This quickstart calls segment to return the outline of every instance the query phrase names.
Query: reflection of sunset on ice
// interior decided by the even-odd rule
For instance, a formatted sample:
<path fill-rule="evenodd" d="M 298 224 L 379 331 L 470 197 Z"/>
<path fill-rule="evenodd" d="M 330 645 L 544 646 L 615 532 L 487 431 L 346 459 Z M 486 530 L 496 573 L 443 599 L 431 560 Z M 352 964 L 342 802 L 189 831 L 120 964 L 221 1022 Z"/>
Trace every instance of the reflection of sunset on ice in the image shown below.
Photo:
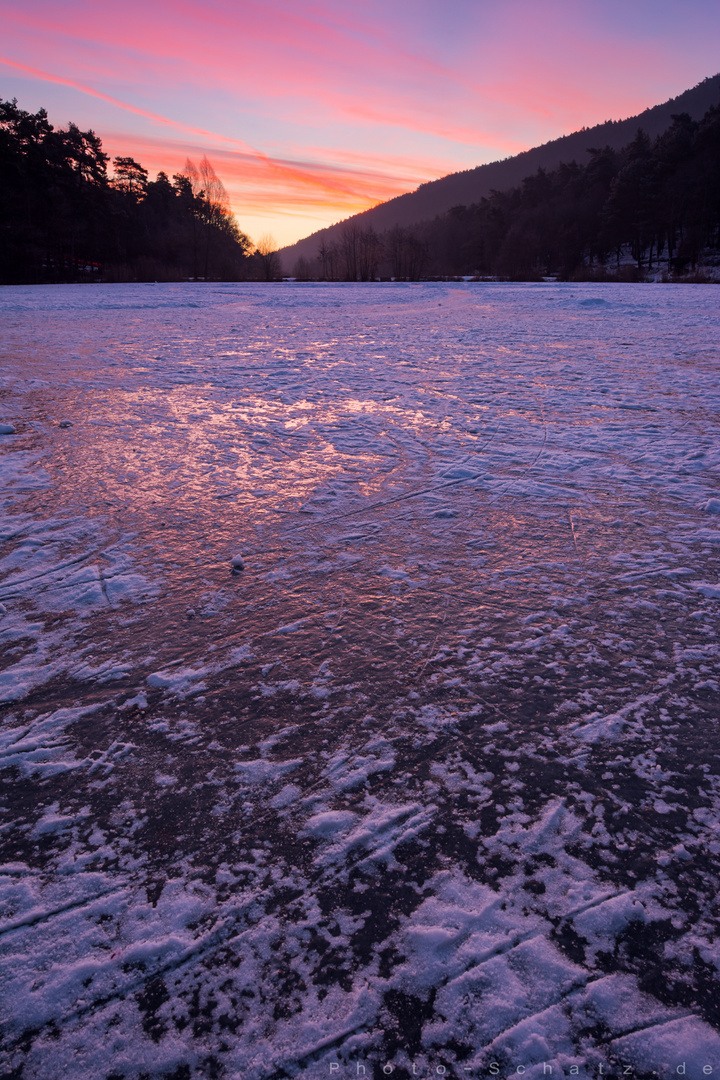
<path fill-rule="evenodd" d="M 8 798 L 0 870 L 0 972 L 10 1015 L 1 1059 L 9 1075 L 27 1078 L 241 1078 L 405 1076 L 611 1075 L 704 1077 L 720 1070 L 717 915 L 720 797 L 717 754 L 719 485 L 716 290 L 711 286 L 445 284 L 67 286 L 5 289 L 0 297 L 4 329 L 1 421 L 3 499 L 0 600 L 2 730 L 0 756 Z"/>

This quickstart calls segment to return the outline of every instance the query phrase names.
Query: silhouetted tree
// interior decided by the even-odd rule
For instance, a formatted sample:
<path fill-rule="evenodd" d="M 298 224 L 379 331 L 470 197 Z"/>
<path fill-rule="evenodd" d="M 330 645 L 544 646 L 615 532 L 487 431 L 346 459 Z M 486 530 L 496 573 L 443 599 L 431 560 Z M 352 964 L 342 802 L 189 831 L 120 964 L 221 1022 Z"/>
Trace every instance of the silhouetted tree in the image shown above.
<path fill-rule="evenodd" d="M 440 276 L 474 274 L 531 280 L 547 274 L 561 277 L 606 276 L 616 271 L 622 261 L 633 258 L 635 276 L 655 267 L 662 256 L 672 273 L 697 266 L 703 250 L 720 257 L 720 107 L 713 107 L 699 123 L 678 114 L 665 133 L 653 141 L 642 131 L 622 151 L 591 147 L 587 164 L 564 163 L 551 171 L 540 170 L 515 188 L 502 192 L 495 191 L 472 206 L 455 206 L 443 216 L 408 229 L 394 228 L 384 236 L 387 266 L 394 277 L 412 277 L 407 264 L 410 234 L 428 245 L 422 273 Z"/>
<path fill-rule="evenodd" d="M 345 281 L 357 281 L 358 277 L 360 240 L 361 230 L 359 226 L 353 223 L 348 225 L 342 230 L 340 248 L 343 265 L 343 276 Z"/>
<path fill-rule="evenodd" d="M 261 280 L 272 281 L 278 279 L 281 275 L 281 265 L 276 242 L 271 234 L 264 234 L 257 243 L 254 253 L 254 257 L 259 269 L 258 275 Z"/>
<path fill-rule="evenodd" d="M 244 277 L 250 243 L 237 227 L 222 185 L 207 159 L 170 182 L 163 172 L 151 183 L 146 169 L 130 156 L 115 157 L 112 179 L 107 174 L 108 159 L 96 134 L 71 124 L 65 129 L 54 129 L 43 109 L 34 114 L 20 110 L 16 100 L 0 102 L 0 282 L 80 280 L 101 275 L 107 280 L 132 280 L 140 277 L 187 278 L 204 270 L 205 276 Z"/>
<path fill-rule="evenodd" d="M 389 261 L 391 275 L 397 280 L 418 280 L 424 272 L 427 262 L 429 247 L 427 240 L 422 239 L 414 230 L 396 226 L 386 234 L 385 249 Z"/>
<path fill-rule="evenodd" d="M 336 281 L 340 276 L 340 266 L 341 258 L 339 249 L 336 244 L 328 244 L 324 240 L 320 247 L 318 255 L 318 259 L 320 263 L 320 274 L 321 280 Z"/>
<path fill-rule="evenodd" d="M 305 257 L 299 257 L 295 262 L 292 273 L 294 278 L 298 281 L 305 282 L 311 280 L 312 274 L 312 268 L 310 263 Z"/>
<path fill-rule="evenodd" d="M 148 171 L 131 157 L 117 157 L 113 160 L 114 172 L 112 183 L 117 189 L 138 199 L 143 198 L 147 190 L 148 178 Z"/>
<path fill-rule="evenodd" d="M 383 244 L 381 239 L 371 226 L 358 231 L 357 240 L 357 275 L 361 281 L 373 280 L 377 277 L 378 267 L 383 251 Z"/>

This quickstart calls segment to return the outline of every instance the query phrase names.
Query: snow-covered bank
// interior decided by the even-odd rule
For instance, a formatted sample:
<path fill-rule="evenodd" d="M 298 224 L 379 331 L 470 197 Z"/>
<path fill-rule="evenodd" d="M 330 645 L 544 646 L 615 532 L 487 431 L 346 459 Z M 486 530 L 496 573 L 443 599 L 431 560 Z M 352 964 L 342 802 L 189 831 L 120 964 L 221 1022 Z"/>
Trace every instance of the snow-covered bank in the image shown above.
<path fill-rule="evenodd" d="M 16 430 L 0 436 L 4 510 L 0 559 L 3 724 L 0 751 L 9 809 L 3 821 L 0 893 L 5 1070 L 23 1080 L 68 1078 L 366 1076 L 612 1075 L 704 1077 L 720 1071 L 717 912 L 720 813 L 718 719 L 720 480 L 717 295 L 713 286 L 545 285 L 129 286 L 2 290 L 2 419 Z"/>

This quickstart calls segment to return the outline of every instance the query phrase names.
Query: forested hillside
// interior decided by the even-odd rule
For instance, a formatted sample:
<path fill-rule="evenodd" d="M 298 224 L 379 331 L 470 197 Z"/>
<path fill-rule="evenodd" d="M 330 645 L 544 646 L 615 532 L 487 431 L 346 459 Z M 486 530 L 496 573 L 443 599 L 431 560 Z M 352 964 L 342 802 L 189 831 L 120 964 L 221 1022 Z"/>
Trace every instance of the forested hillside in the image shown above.
<path fill-rule="evenodd" d="M 671 126 L 653 141 L 640 129 L 630 143 L 618 152 L 608 147 L 590 148 L 585 163 L 570 162 L 550 171 L 540 169 L 511 190 L 493 193 L 473 205 L 453 207 L 448 213 L 412 227 L 397 226 L 381 234 L 352 220 L 341 229 L 337 243 L 324 243 L 316 260 L 298 259 L 295 276 L 364 281 L 379 276 L 406 278 L 454 275 L 475 275 L 528 280 L 550 275 L 565 278 L 641 278 L 660 269 L 670 277 L 696 272 L 699 264 L 720 262 L 720 107 L 713 106 L 699 122 L 684 113 L 673 116 Z"/>
<path fill-rule="evenodd" d="M 314 260 L 322 247 L 337 244 L 341 233 L 348 224 L 382 233 L 398 226 L 408 227 L 446 213 L 455 206 L 475 204 L 494 190 L 506 191 L 522 183 L 523 179 L 541 168 L 550 171 L 558 168 L 562 162 L 586 163 L 588 147 L 607 147 L 619 151 L 629 143 L 639 127 L 653 139 L 662 134 L 670 125 L 674 114 L 687 113 L 694 120 L 699 121 L 710 107 L 720 102 L 720 74 L 716 74 L 672 99 L 623 120 L 610 121 L 566 135 L 511 157 L 452 174 L 421 185 L 418 189 L 380 204 L 341 223 L 329 227 L 301 240 L 280 252 L 287 273 L 298 259 Z"/>
<path fill-rule="evenodd" d="M 625 147 L 598 146 L 587 150 L 585 162 L 570 161 L 550 170 L 540 168 L 510 190 L 494 191 L 471 205 L 459 205 L 430 220 L 379 232 L 357 216 L 323 239 L 315 258 L 299 257 L 291 268 L 298 279 L 354 280 L 474 275 L 526 280 L 547 276 L 566 278 L 639 278 L 660 272 L 671 278 L 691 275 L 720 263 L 720 106 L 712 106 L 699 121 L 685 113 L 673 114 L 669 127 L 654 139 L 640 129 Z M 111 168 L 97 136 L 74 125 L 55 130 L 43 109 L 34 114 L 21 110 L 14 101 L 0 101 L 0 283 L 100 280 L 104 281 L 273 278 L 281 273 L 277 255 L 261 243 L 256 250 L 234 221 L 225 189 L 206 158 L 170 178 L 162 172 L 151 182 L 145 169 L 131 157 L 115 157 Z"/>
<path fill-rule="evenodd" d="M 109 161 L 97 136 L 70 123 L 66 129 L 54 129 L 44 108 L 34 114 L 21 110 L 15 101 L 0 101 L 0 284 L 88 280 L 171 280 L 191 278 L 237 279 L 246 275 L 250 243 L 231 215 L 226 191 L 206 158 L 198 168 L 187 162 L 184 170 L 170 179 L 162 172 L 151 182 L 146 169 L 130 157 L 115 157 L 112 175 L 107 174 Z"/>
<path fill-rule="evenodd" d="M 695 271 L 704 253 L 710 260 L 720 252 L 720 108 L 715 107 L 697 124 L 686 114 L 676 115 L 670 128 L 653 142 L 641 131 L 620 153 L 607 148 L 591 149 L 586 165 L 572 162 L 550 172 L 540 170 L 507 193 L 495 193 L 471 207 L 458 207 L 423 231 L 431 263 L 438 273 L 495 275 L 523 279 L 544 275 L 585 277 L 616 274 L 622 262 L 632 277 L 658 269 L 659 261 L 671 275 Z"/>

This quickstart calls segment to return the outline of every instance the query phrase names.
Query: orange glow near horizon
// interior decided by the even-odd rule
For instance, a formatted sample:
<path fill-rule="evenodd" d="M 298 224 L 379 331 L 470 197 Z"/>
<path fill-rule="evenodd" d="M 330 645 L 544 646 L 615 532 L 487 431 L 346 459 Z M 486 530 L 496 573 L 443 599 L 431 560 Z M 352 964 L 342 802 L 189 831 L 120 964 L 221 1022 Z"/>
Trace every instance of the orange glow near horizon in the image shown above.
<path fill-rule="evenodd" d="M 541 9 L 531 0 L 417 0 L 409 14 L 407 0 L 233 0 L 156 0 L 152 6 L 133 0 L 107 0 L 101 5 L 85 0 L 25 0 L 22 7 L 0 0 L 3 23 L 0 96 L 17 98 L 22 108 L 47 107 L 51 121 L 60 127 L 71 120 L 98 133 L 110 155 L 133 155 L 153 172 L 175 172 L 190 158 L 210 157 L 227 188 L 240 226 L 252 236 L 271 230 L 282 245 L 448 173 L 512 155 L 582 127 L 634 114 L 714 74 L 720 15 L 715 0 L 696 0 L 679 13 L 668 0 L 638 0 L 631 10 L 619 0 L 594 5 L 588 0 L 549 0 Z"/>
<path fill-rule="evenodd" d="M 154 139 L 114 132 L 104 136 L 103 147 L 110 156 L 130 155 L 148 167 L 151 177 L 161 170 L 170 176 L 182 170 L 186 159 L 196 160 L 206 153 L 228 192 L 232 209 L 241 228 L 253 238 L 274 229 L 279 216 L 308 220 L 312 227 L 306 231 L 311 232 L 411 190 L 445 173 L 429 168 L 420 174 L 417 162 L 375 161 L 367 168 L 313 163 L 281 162 L 259 154 L 250 155 L 217 148 L 209 149 L 196 143 Z M 405 166 L 406 172 L 394 172 Z"/>

